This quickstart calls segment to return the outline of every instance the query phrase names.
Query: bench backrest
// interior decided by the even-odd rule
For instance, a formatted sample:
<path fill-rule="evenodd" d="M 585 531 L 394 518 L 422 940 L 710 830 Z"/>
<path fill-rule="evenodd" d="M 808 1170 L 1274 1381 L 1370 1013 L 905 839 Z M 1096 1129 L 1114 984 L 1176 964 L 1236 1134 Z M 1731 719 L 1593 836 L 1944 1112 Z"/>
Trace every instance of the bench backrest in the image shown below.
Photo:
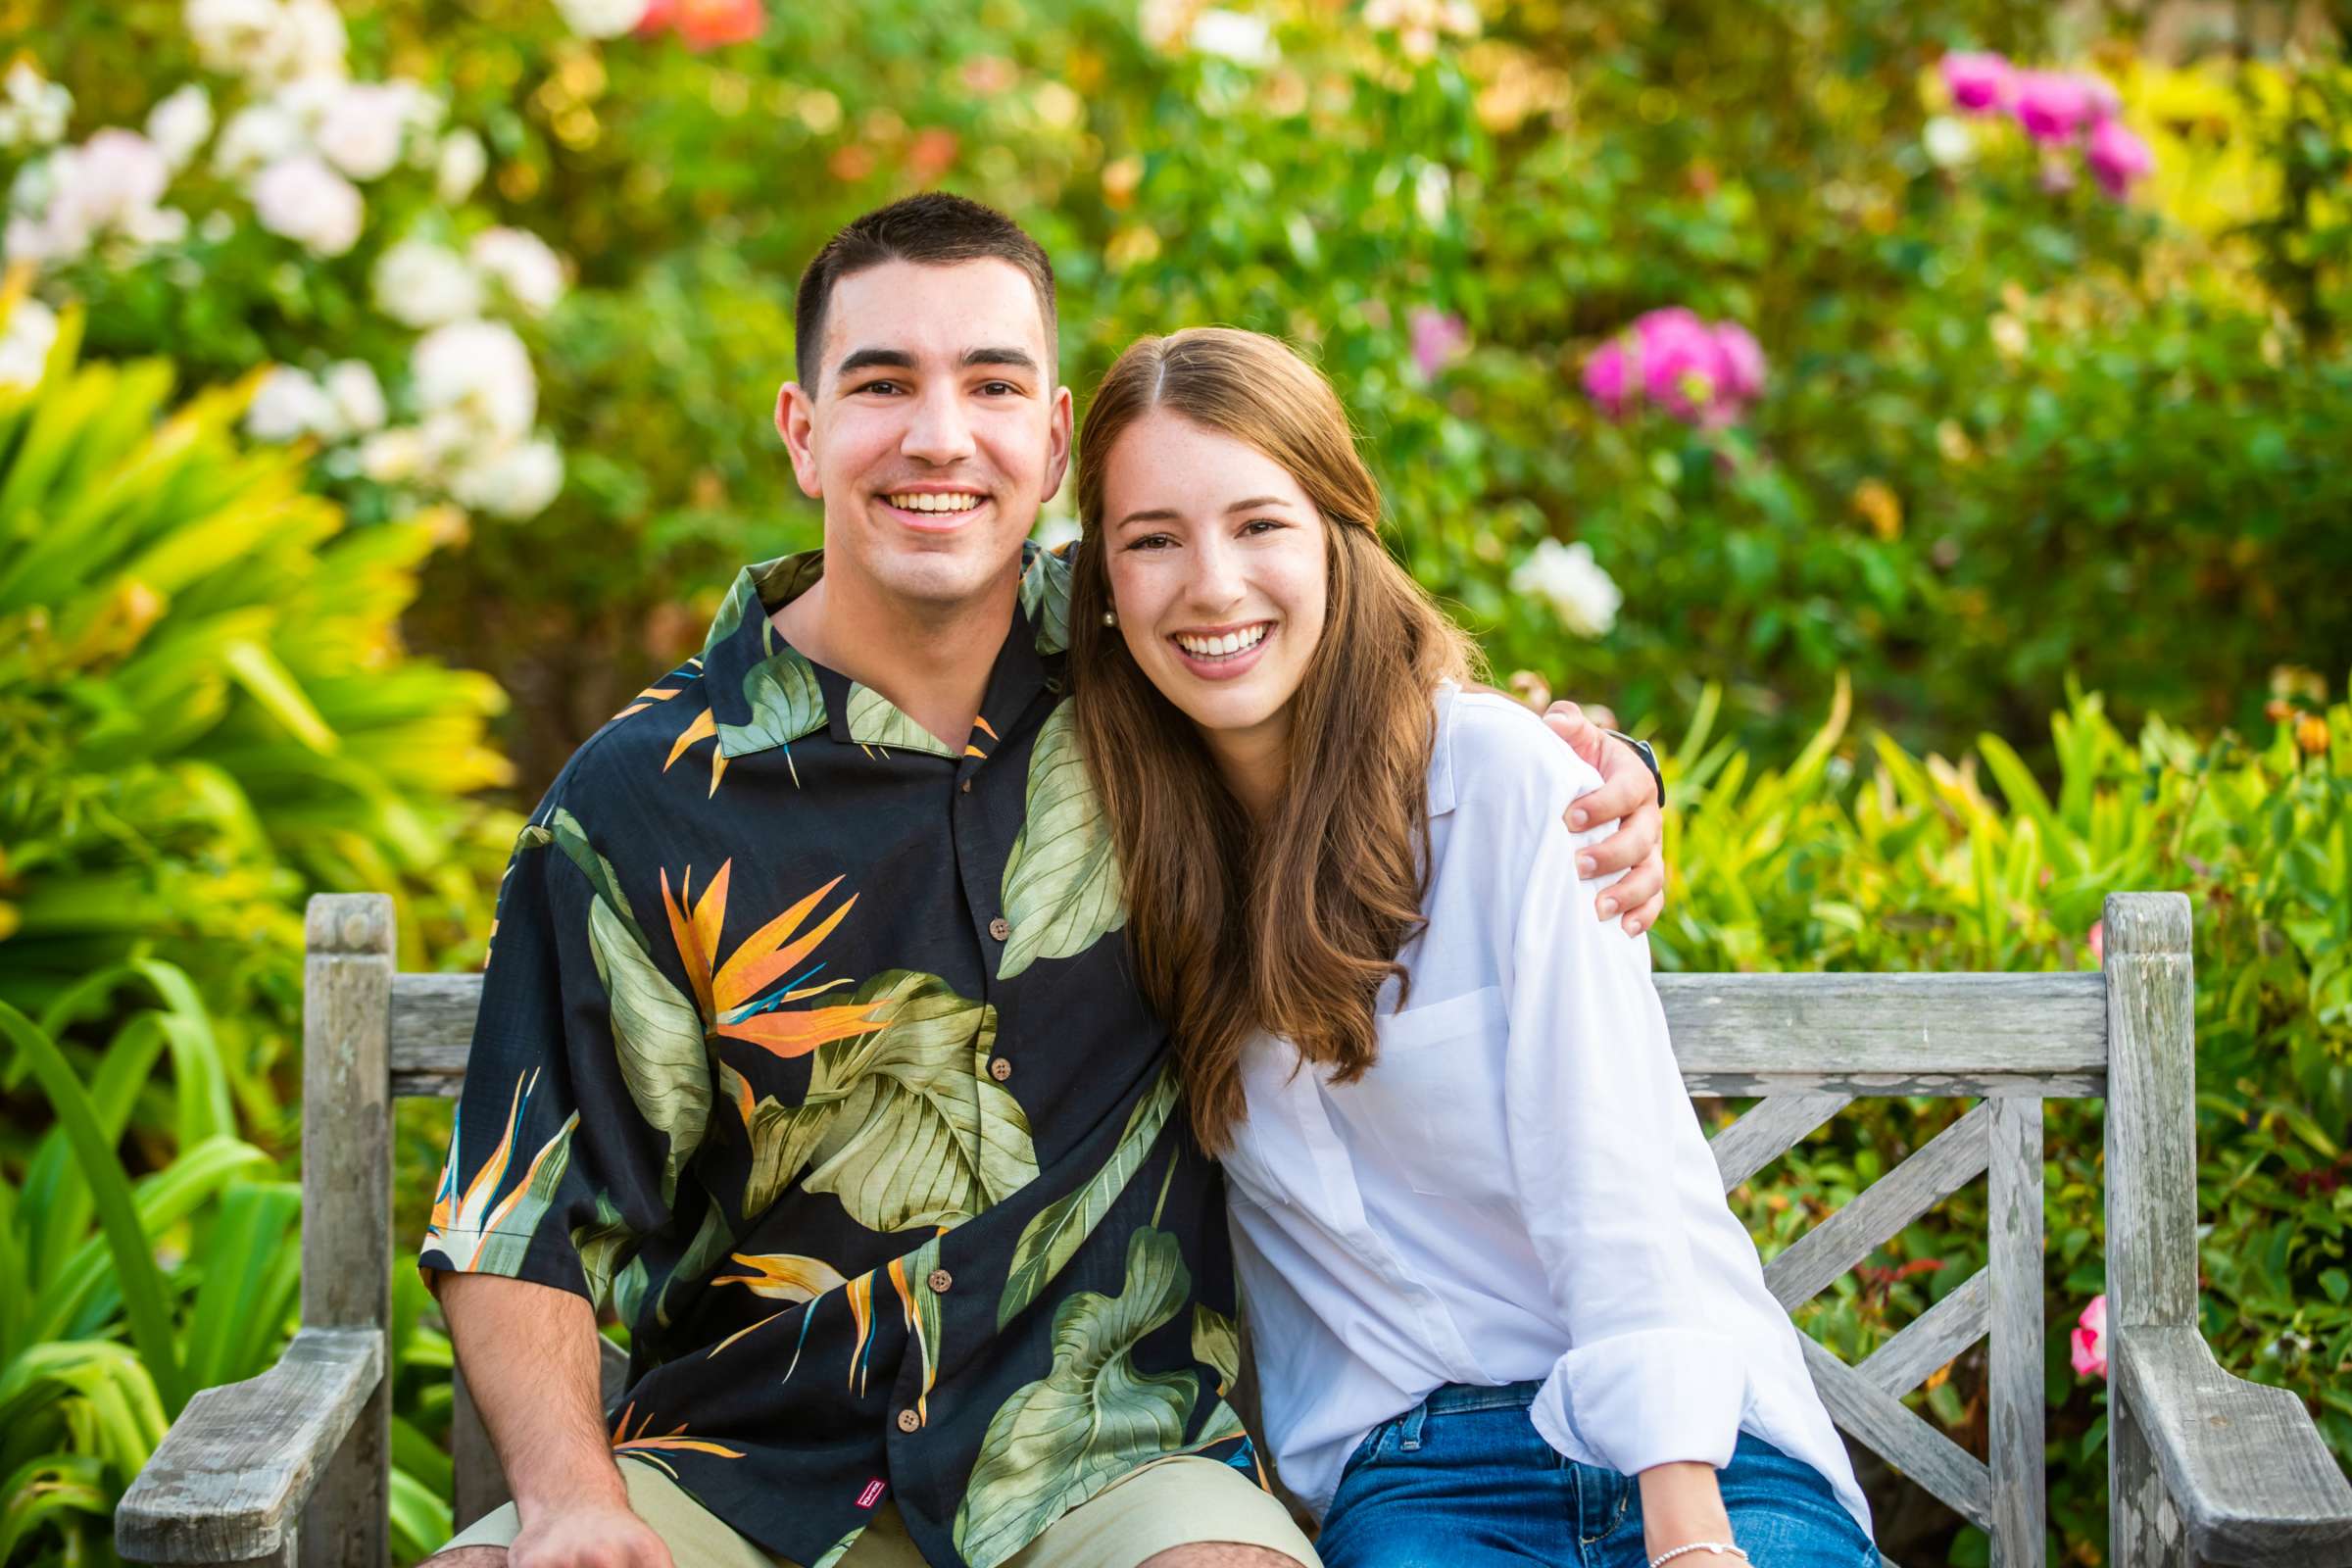
<path fill-rule="evenodd" d="M 1857 1365 L 1804 1341 L 1816 1384 L 1838 1426 L 1992 1537 L 1996 1565 L 2039 1564 L 2045 1544 L 2042 1101 L 2049 1098 L 2107 1098 L 2109 1321 L 2115 1326 L 2194 1323 L 2193 1058 L 2187 902 L 2177 895 L 2119 895 L 2107 902 L 2105 972 L 2028 974 L 1664 974 L 1656 980 L 1685 1080 L 1692 1095 L 1756 1101 L 1712 1141 L 1727 1193 L 1754 1175 L 1859 1097 L 1962 1096 L 1979 1103 L 1768 1263 L 1767 1284 L 1793 1310 L 1946 1197 L 1982 1175 L 1987 1181 L 1987 1264 Z M 393 973 L 389 900 L 366 894 L 314 900 L 306 1004 L 305 1323 L 388 1320 L 388 1096 L 454 1096 L 462 1085 L 481 983 L 478 975 Z M 1980 1339 L 1988 1339 L 1987 1452 L 1972 1454 L 1900 1400 Z M 488 1452 L 477 1429 L 459 1433 L 461 1477 Z M 2155 1482 L 2118 1471 L 2120 1508 L 2132 1505 L 2126 1492 Z"/>

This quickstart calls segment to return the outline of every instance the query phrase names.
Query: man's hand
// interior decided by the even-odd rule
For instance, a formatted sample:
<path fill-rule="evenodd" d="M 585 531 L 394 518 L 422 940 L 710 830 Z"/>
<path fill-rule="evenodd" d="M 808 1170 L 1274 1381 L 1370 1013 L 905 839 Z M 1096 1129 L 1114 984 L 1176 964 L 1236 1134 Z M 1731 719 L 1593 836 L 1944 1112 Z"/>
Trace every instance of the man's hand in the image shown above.
<path fill-rule="evenodd" d="M 672 1556 L 653 1530 L 623 1502 L 592 1504 L 525 1520 L 508 1550 L 508 1568 L 674 1568 Z"/>
<path fill-rule="evenodd" d="M 1604 710 L 1587 710 L 1565 701 L 1552 703 L 1544 714 L 1545 723 L 1602 775 L 1603 786 L 1575 800 L 1566 816 L 1567 826 L 1578 831 L 1597 822 L 1618 821 L 1617 832 L 1579 854 L 1579 874 L 1592 879 L 1623 868 L 1625 875 L 1599 895 L 1596 913 L 1604 920 L 1617 915 L 1629 936 L 1653 926 L 1664 906 L 1665 869 L 1662 854 L 1662 816 L 1652 776 L 1636 752 L 1604 733 L 1614 718 Z"/>

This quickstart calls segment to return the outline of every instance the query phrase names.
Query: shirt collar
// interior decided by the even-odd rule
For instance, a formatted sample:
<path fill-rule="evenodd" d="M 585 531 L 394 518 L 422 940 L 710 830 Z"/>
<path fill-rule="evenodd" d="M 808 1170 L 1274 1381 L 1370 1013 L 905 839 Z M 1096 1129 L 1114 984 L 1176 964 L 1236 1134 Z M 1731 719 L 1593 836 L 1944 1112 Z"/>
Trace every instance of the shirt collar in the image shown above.
<path fill-rule="evenodd" d="M 799 596 L 823 575 L 823 552 L 817 549 L 742 566 L 707 633 L 701 661 L 720 756 L 732 760 L 783 746 L 834 725 L 817 667 L 777 633 L 769 614 Z M 1001 703 L 1025 703 L 1028 694 L 1008 688 L 1044 684 L 1053 690 L 1068 646 L 1068 603 L 1074 545 L 1051 551 L 1025 540 L 1017 614 L 1027 623 L 1035 660 L 1001 661 L 981 718 L 1004 722 L 1014 714 L 999 711 Z"/>

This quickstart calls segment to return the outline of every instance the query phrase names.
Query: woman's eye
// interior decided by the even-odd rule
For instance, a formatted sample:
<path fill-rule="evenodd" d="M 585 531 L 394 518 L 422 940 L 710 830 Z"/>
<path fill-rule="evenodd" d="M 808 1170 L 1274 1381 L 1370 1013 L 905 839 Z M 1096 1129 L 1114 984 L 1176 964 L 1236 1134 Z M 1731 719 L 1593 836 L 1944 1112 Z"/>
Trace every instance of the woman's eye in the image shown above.
<path fill-rule="evenodd" d="M 1270 518 L 1257 518 L 1246 523 L 1242 531 L 1246 535 L 1279 530 L 1287 526 L 1283 521 Z"/>
<path fill-rule="evenodd" d="M 1157 550 L 1165 548 L 1173 544 L 1173 539 L 1163 534 L 1155 534 L 1142 537 L 1130 542 L 1127 548 L 1131 550 Z"/>

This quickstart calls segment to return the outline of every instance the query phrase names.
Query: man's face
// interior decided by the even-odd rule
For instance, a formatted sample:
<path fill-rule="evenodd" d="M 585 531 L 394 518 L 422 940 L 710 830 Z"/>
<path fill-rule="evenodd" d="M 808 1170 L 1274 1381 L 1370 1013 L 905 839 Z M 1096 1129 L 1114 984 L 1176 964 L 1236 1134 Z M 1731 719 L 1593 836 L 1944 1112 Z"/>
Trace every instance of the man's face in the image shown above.
<path fill-rule="evenodd" d="M 987 259 L 945 266 L 891 261 L 837 281 L 829 304 L 816 387 L 784 386 L 776 415 L 803 490 L 824 504 L 827 576 L 850 572 L 911 607 L 953 608 L 1004 585 L 1043 504 L 1057 490 L 1066 468 L 1072 430 L 1071 394 L 1052 381 L 1053 359 L 1037 296 L 1026 274 L 1009 263 Z"/>

